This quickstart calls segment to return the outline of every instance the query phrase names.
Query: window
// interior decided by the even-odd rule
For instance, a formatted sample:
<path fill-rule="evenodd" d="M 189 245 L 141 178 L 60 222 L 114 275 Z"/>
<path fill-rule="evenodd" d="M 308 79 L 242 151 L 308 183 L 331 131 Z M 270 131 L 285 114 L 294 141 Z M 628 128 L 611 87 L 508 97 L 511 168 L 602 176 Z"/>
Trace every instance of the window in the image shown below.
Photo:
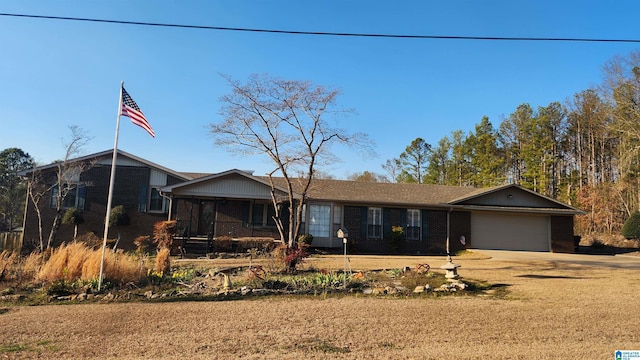
<path fill-rule="evenodd" d="M 420 210 L 416 209 L 407 209 L 407 230 L 406 235 L 408 240 L 420 240 L 421 226 Z"/>
<path fill-rule="evenodd" d="M 309 233 L 315 237 L 323 238 L 327 238 L 330 236 L 331 214 L 331 206 L 327 205 L 309 205 L 309 224 L 308 229 Z"/>
<path fill-rule="evenodd" d="M 275 214 L 275 209 L 271 203 L 254 203 L 252 207 L 251 220 L 252 225 L 257 226 L 268 226 L 275 227 L 275 222 L 274 218 Z"/>
<path fill-rule="evenodd" d="M 65 208 L 76 208 L 79 210 L 84 210 L 85 204 L 86 190 L 86 186 L 81 184 L 75 185 L 66 185 L 66 184 L 62 187 L 67 189 L 67 193 L 63 200 L 62 207 Z M 59 189 L 57 185 L 51 188 L 50 207 L 52 208 L 56 208 L 56 203 L 57 199 L 60 195 Z"/>
<path fill-rule="evenodd" d="M 151 190 L 149 204 L 149 212 L 165 212 L 168 208 L 167 203 L 167 199 L 163 197 L 160 193 L 159 188 L 155 187 L 152 187 Z"/>
<path fill-rule="evenodd" d="M 367 225 L 367 236 L 370 238 L 381 238 L 382 230 L 382 208 L 368 208 Z"/>

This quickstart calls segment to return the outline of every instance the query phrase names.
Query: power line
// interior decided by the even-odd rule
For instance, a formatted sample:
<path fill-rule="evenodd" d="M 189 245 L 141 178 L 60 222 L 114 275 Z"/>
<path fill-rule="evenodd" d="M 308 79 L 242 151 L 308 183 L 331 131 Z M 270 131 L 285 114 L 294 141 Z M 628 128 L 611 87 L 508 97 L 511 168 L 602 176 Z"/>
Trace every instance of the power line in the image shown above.
<path fill-rule="evenodd" d="M 100 19 L 68 17 L 37 15 L 21 14 L 0 13 L 0 16 L 56 20 L 90 22 L 118 24 L 163 27 L 196 29 L 245 32 L 268 33 L 296 35 L 307 35 L 330 36 L 385 38 L 424 39 L 463 40 L 506 41 L 546 41 L 569 42 L 594 42 L 617 43 L 640 43 L 640 39 L 617 39 L 595 38 L 570 38 L 548 37 L 499 37 L 477 36 L 458 36 L 436 35 L 422 35 L 359 33 L 326 32 L 308 31 L 279 30 L 271 29 L 260 29 L 212 26 L 179 24 L 159 23 L 131 21 Z"/>

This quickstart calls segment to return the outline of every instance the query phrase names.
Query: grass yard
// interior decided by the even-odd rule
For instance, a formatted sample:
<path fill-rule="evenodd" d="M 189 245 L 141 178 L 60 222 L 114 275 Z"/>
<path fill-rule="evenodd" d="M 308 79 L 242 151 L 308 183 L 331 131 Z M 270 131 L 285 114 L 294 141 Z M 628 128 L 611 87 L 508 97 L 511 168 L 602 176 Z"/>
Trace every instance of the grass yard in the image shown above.
<path fill-rule="evenodd" d="M 0 307 L 0 358 L 10 359 L 47 358 L 66 359 L 93 358 L 292 359 L 613 359 L 615 349 L 640 349 L 640 277 L 638 271 L 542 261 L 517 261 L 495 260 L 474 252 L 453 260 L 461 266 L 459 272 L 462 277 L 496 284 L 501 296 L 393 297 L 376 297 L 363 295 L 294 297 L 290 296 L 253 297 L 243 300 L 151 303 L 145 302 L 95 304 Z M 446 260 L 441 257 L 393 257 L 351 256 L 351 266 L 354 270 L 387 269 L 429 263 L 434 271 Z M 318 269 L 343 269 L 343 259 L 340 255 L 310 258 L 305 265 Z M 234 265 L 235 259 L 206 260 L 220 267 Z"/>

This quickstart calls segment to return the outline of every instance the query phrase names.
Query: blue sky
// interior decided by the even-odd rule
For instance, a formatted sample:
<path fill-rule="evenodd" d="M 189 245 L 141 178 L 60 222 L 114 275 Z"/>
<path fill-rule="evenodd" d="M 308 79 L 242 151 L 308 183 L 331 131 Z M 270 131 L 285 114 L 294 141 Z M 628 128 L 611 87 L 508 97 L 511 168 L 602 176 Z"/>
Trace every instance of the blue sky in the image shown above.
<path fill-rule="evenodd" d="M 113 148 L 120 80 L 142 109 L 157 134 L 154 139 L 122 117 L 118 148 L 178 171 L 215 172 L 236 168 L 255 170 L 260 176 L 274 167 L 263 157 L 238 157 L 215 145 L 207 125 L 221 120 L 219 97 L 231 91 L 220 73 L 243 80 L 253 73 L 265 73 L 287 79 L 304 80 L 341 89 L 340 105 L 357 111 L 338 124 L 351 132 L 366 132 L 376 144 L 377 156 L 363 158 L 353 152 L 336 148 L 335 153 L 344 160 L 322 170 L 340 178 L 366 170 L 384 174 L 380 165 L 399 154 L 417 136 L 433 145 L 456 129 L 469 133 L 485 114 L 496 126 L 522 103 L 543 107 L 554 101 L 563 102 L 576 93 L 601 83 L 603 64 L 615 55 L 625 55 L 640 48 L 640 44 L 398 39 L 287 35 L 136 26 L 5 17 L 0 15 L 0 149 L 19 147 L 43 164 L 64 157 L 63 139 L 69 137 L 69 125 L 78 125 L 93 137 L 84 154 Z M 640 39 L 637 15 L 640 11 L 640 2 L 632 1 L 298 1 L 122 1 L 42 1 L 2 0 L 0 13 L 11 13 L 229 27 L 307 31 L 460 36 L 602 38 Z"/>

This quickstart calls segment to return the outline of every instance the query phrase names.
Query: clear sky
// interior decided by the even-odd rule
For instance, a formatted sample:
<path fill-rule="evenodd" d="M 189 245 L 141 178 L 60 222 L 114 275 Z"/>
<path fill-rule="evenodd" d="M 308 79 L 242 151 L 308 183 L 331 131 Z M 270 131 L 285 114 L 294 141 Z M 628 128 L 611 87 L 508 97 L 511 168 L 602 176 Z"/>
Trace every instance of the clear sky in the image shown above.
<path fill-rule="evenodd" d="M 265 158 L 231 156 L 225 148 L 215 147 L 207 125 L 221 120 L 219 97 L 231 91 L 221 73 L 242 81 L 253 73 L 265 73 L 287 79 L 304 80 L 341 89 L 340 106 L 356 109 L 356 114 L 341 120 L 340 126 L 350 131 L 366 132 L 376 144 L 377 157 L 361 158 L 352 152 L 335 149 L 343 161 L 323 170 L 341 179 L 354 172 L 371 171 L 383 174 L 380 164 L 398 155 L 417 136 L 433 145 L 456 129 L 469 133 L 485 114 L 496 126 L 523 102 L 535 107 L 566 99 L 601 82 L 603 64 L 615 55 L 625 55 L 640 48 L 640 44 L 365 38 L 293 35 L 136 26 L 21 18 L 0 16 L 0 149 L 19 147 L 44 164 L 63 157 L 62 139 L 69 137 L 69 125 L 78 125 L 93 137 L 84 154 L 113 148 L 120 80 L 141 108 L 157 134 L 155 139 L 123 117 L 118 148 L 178 171 L 217 172 L 235 168 L 255 170 L 259 176 L 274 168 Z M 60 1 L 2 0 L 0 13 L 43 15 L 227 27 L 307 31 L 458 36 L 640 39 L 639 1 L 328 1 L 166 1 L 162 0 Z"/>

